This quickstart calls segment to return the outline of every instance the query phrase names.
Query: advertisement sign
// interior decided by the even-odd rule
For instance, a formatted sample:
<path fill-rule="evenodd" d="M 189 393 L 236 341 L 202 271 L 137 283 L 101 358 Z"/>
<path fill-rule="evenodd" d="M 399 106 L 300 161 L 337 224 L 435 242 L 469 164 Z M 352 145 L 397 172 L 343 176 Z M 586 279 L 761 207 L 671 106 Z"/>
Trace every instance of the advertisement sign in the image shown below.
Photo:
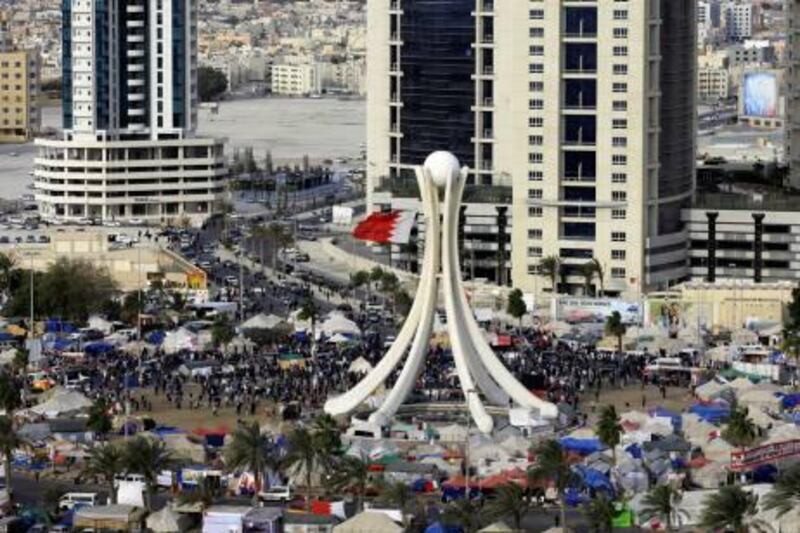
<path fill-rule="evenodd" d="M 743 90 L 743 113 L 745 116 L 766 118 L 775 118 L 778 114 L 778 107 L 779 96 L 777 79 L 775 74 L 766 72 L 754 72 L 745 74 L 742 86 Z"/>
<path fill-rule="evenodd" d="M 616 311 L 620 314 L 623 322 L 627 324 L 641 323 L 642 317 L 642 305 L 638 302 L 628 302 L 621 300 L 597 298 L 575 298 L 565 297 L 553 299 L 553 305 L 552 314 L 555 319 L 571 323 L 605 323 L 610 316 Z"/>
<path fill-rule="evenodd" d="M 762 446 L 743 451 L 739 451 L 731 452 L 731 461 L 730 466 L 731 470 L 737 471 L 748 470 L 763 464 L 770 463 L 779 460 L 800 455 L 800 439 L 796 439 L 788 441 Z"/>

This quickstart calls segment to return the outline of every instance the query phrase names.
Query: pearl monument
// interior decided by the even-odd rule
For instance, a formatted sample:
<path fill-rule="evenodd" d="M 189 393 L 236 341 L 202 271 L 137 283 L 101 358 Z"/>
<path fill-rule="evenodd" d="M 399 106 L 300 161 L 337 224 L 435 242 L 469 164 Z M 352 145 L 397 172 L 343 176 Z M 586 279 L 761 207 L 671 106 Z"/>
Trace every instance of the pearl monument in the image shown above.
<path fill-rule="evenodd" d="M 334 416 L 351 414 L 403 363 L 400 374 L 380 407 L 370 415 L 367 422 L 353 418 L 353 427 L 379 434 L 380 427 L 387 425 L 412 390 L 423 368 L 430 342 L 439 290 L 442 290 L 449 337 L 457 374 L 471 417 L 482 432 L 491 433 L 495 422 L 486 409 L 484 402 L 502 407 L 513 405 L 538 413 L 542 418 L 554 418 L 558 414 L 555 405 L 540 399 L 525 388 L 509 371 L 487 343 L 468 304 L 462 281 L 457 246 L 458 220 L 468 169 L 460 167 L 457 158 L 449 152 L 438 151 L 429 155 L 424 164 L 415 168 L 425 219 L 425 246 L 419 283 L 411 309 L 395 341 L 377 365 L 354 387 L 341 395 L 328 399 L 323 410 Z M 438 191 L 444 189 L 444 204 L 440 206 Z"/>

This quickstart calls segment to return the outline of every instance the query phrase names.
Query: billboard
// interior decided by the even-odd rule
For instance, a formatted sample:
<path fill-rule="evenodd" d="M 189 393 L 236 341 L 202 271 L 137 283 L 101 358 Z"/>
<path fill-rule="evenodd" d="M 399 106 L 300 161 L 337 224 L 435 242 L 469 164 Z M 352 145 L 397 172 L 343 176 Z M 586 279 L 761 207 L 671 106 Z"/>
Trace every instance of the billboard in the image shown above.
<path fill-rule="evenodd" d="M 748 470 L 763 464 L 773 463 L 776 461 L 800 455 L 800 440 L 790 440 L 782 442 L 770 444 L 742 451 L 735 451 L 731 452 L 730 470 L 739 471 Z"/>
<path fill-rule="evenodd" d="M 551 313 L 554 318 L 568 323 L 603 323 L 616 311 L 620 313 L 623 322 L 627 324 L 639 324 L 642 319 L 642 308 L 639 302 L 627 302 L 622 300 L 597 298 L 579 298 L 563 297 L 553 299 Z"/>
<path fill-rule="evenodd" d="M 743 110 L 743 115 L 751 117 L 774 118 L 778 116 L 779 110 L 779 97 L 778 82 L 775 74 L 766 72 L 753 72 L 745 74 L 742 86 Z"/>

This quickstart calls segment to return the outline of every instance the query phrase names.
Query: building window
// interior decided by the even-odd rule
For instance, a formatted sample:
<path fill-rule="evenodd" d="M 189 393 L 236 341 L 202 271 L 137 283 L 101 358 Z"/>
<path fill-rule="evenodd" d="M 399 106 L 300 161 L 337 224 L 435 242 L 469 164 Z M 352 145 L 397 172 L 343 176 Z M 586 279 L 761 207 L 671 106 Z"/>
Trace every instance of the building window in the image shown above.
<path fill-rule="evenodd" d="M 622 220 L 626 219 L 626 210 L 624 209 L 613 209 L 612 212 L 612 219 L 617 220 Z"/>
<path fill-rule="evenodd" d="M 540 38 L 544 37 L 544 28 L 538 27 L 533 27 L 535 28 L 530 28 L 529 32 L 529 36 L 532 38 Z"/>
<path fill-rule="evenodd" d="M 541 181 L 543 178 L 543 172 L 539 170 L 533 170 L 528 172 L 528 177 L 529 181 Z"/>
<path fill-rule="evenodd" d="M 541 199 L 543 194 L 541 189 L 529 189 L 528 192 L 528 198 L 531 199 Z"/>
<path fill-rule="evenodd" d="M 625 137 L 613 137 L 612 140 L 612 146 L 617 147 L 626 147 L 627 145 L 627 138 Z"/>
<path fill-rule="evenodd" d="M 529 163 L 535 164 L 539 164 L 543 162 L 543 154 L 534 152 L 529 154 Z"/>
<path fill-rule="evenodd" d="M 529 73 L 535 74 L 539 74 L 544 72 L 544 65 L 539 63 L 531 63 L 529 66 Z"/>
<path fill-rule="evenodd" d="M 543 117 L 530 117 L 529 120 L 529 127 L 543 127 Z"/>
<path fill-rule="evenodd" d="M 529 100 L 529 109 L 535 110 L 539 110 L 543 109 L 543 100 L 539 99 L 533 99 Z"/>
<path fill-rule="evenodd" d="M 529 145 L 534 146 L 539 146 L 543 144 L 543 137 L 540 135 L 533 135 L 529 136 Z"/>
<path fill-rule="evenodd" d="M 628 11 L 626 10 L 614 10 L 613 12 L 613 16 L 614 20 L 627 20 L 628 18 Z"/>
<path fill-rule="evenodd" d="M 612 128 L 615 129 L 627 129 L 627 119 L 613 119 L 612 122 Z"/>
<path fill-rule="evenodd" d="M 528 257 L 542 257 L 543 252 L 541 247 L 528 247 Z"/>
<path fill-rule="evenodd" d="M 612 176 L 612 183 L 626 183 L 627 181 L 627 174 L 625 173 L 613 173 Z"/>
<path fill-rule="evenodd" d="M 611 235 L 611 241 L 614 242 L 626 242 L 626 233 L 624 232 L 612 232 Z"/>
<path fill-rule="evenodd" d="M 531 81 L 533 82 L 529 82 L 529 91 L 532 92 L 542 92 L 544 88 L 544 83 L 540 81 Z"/>
<path fill-rule="evenodd" d="M 616 93 L 627 93 L 627 83 L 621 82 L 616 82 L 614 83 L 613 84 L 613 92 Z"/>
<path fill-rule="evenodd" d="M 626 111 L 627 109 L 627 101 L 613 101 L 613 111 Z"/>
<path fill-rule="evenodd" d="M 529 207 L 528 212 L 529 217 L 534 218 L 541 218 L 543 215 L 543 209 L 540 207 L 536 206 L 534 207 Z"/>
<path fill-rule="evenodd" d="M 627 28 L 614 28 L 613 30 L 613 34 L 614 38 L 622 39 L 627 38 L 628 34 L 628 32 Z"/>
<path fill-rule="evenodd" d="M 531 275 L 536 275 L 540 274 L 540 265 L 536 264 L 528 264 L 528 274 Z"/>
<path fill-rule="evenodd" d="M 628 54 L 628 47 L 626 46 L 617 46 L 613 47 L 613 55 L 616 57 L 626 57 Z"/>
<path fill-rule="evenodd" d="M 611 252 L 611 256 L 612 260 L 625 260 L 626 258 L 626 251 L 624 250 L 612 250 Z"/>
<path fill-rule="evenodd" d="M 540 45 L 531 45 L 529 48 L 529 55 L 534 56 L 543 56 L 544 54 L 544 46 Z"/>
<path fill-rule="evenodd" d="M 628 68 L 626 64 L 614 64 L 613 67 L 613 74 L 618 75 L 627 75 L 628 71 Z"/>
<path fill-rule="evenodd" d="M 613 155 L 612 156 L 612 165 L 618 166 L 622 166 L 627 164 L 627 156 L 625 155 L 619 154 L 615 154 Z"/>
<path fill-rule="evenodd" d="M 528 232 L 528 239 L 536 240 L 540 240 L 541 239 L 543 234 L 541 229 L 529 229 Z"/>
<path fill-rule="evenodd" d="M 616 267 L 612 267 L 611 272 L 611 277 L 614 279 L 625 279 L 626 277 L 626 269 L 624 268 Z"/>
<path fill-rule="evenodd" d="M 543 20 L 544 18 L 544 10 L 540 9 L 531 9 L 529 12 L 529 19 L 534 20 Z"/>

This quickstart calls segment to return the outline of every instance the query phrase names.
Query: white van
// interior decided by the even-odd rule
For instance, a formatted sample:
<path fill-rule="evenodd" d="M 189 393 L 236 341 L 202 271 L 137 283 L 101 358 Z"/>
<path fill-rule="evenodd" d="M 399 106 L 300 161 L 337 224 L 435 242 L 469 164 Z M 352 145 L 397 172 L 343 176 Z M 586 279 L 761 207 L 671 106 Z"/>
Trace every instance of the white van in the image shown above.
<path fill-rule="evenodd" d="M 63 494 L 59 500 L 59 509 L 63 511 L 66 510 L 71 510 L 84 507 L 92 507 L 100 504 L 100 499 L 98 493 L 86 492 L 70 492 Z"/>

